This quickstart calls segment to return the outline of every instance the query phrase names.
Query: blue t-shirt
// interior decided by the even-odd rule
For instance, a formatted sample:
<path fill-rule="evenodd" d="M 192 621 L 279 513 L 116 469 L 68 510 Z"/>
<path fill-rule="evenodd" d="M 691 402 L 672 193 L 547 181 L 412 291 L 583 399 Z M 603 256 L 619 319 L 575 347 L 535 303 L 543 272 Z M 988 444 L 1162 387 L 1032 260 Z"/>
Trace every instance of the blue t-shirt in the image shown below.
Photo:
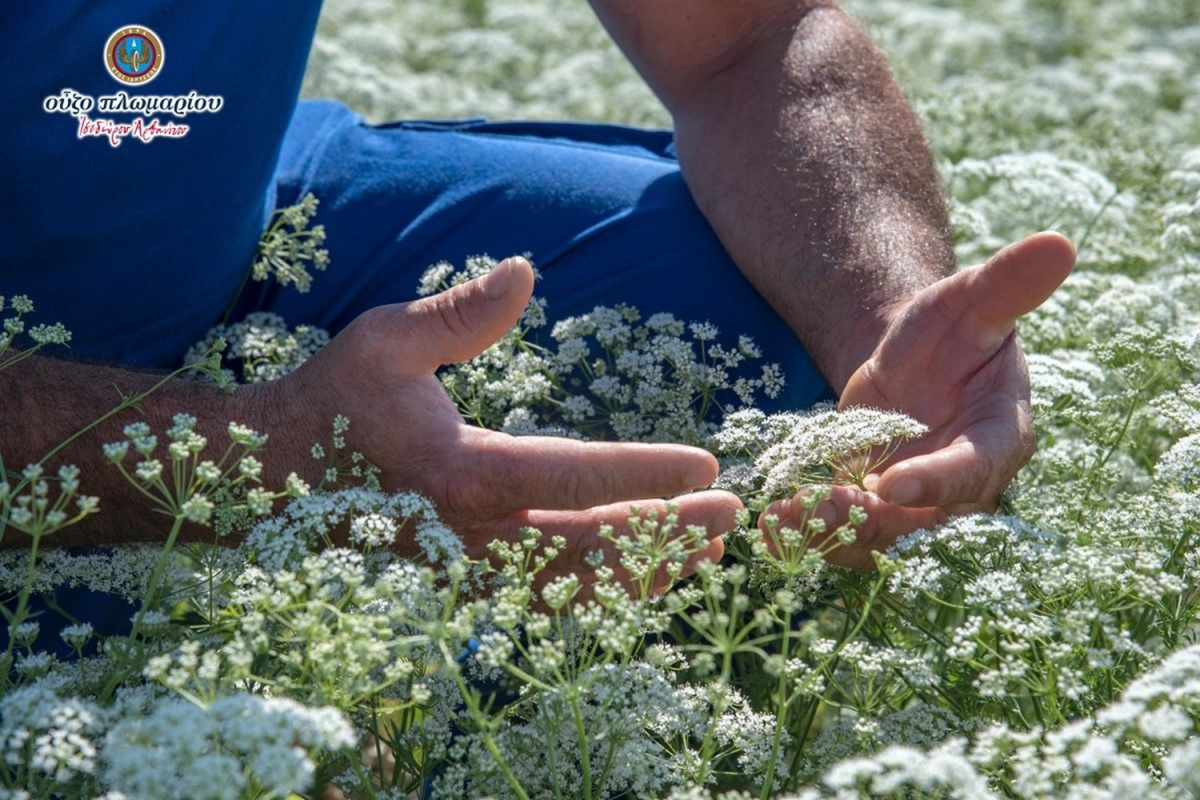
<path fill-rule="evenodd" d="M 38 308 L 30 323 L 62 321 L 74 332 L 71 354 L 149 366 L 173 366 L 180 360 L 179 340 L 198 341 L 220 317 L 248 269 L 271 202 L 268 197 L 282 138 L 294 110 L 319 11 L 319 0 L 281 4 L 217 0 L 201 2 L 60 0 L 54 3 L 9 3 L 0 13 L 6 44 L 0 51 L 0 105 L 6 117 L 0 127 L 0 295 L 29 294 Z M 137 108 L 158 105 L 150 114 Z M 188 110 L 198 105 L 219 110 Z"/>

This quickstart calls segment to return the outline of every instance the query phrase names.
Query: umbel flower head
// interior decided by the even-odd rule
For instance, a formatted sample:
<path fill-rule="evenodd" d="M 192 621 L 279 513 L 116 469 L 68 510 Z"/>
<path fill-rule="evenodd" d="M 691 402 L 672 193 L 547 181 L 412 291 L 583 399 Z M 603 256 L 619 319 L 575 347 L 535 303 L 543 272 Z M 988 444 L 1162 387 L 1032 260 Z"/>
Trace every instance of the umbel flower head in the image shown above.
<path fill-rule="evenodd" d="M 227 377 L 233 382 L 256 383 L 276 380 L 295 370 L 329 342 L 330 336 L 325 330 L 311 325 L 299 325 L 291 329 L 282 317 L 269 312 L 253 312 L 235 324 L 214 326 L 204 339 L 192 346 L 185 357 L 185 362 L 191 364 L 198 362 L 209 354 L 217 341 L 226 341 L 229 346 L 221 355 Z"/>
<path fill-rule="evenodd" d="M 927 427 L 902 413 L 866 408 L 853 408 L 839 411 L 826 408 L 806 413 L 787 413 L 768 416 L 755 409 L 731 413 L 711 441 L 711 446 L 720 454 L 731 457 L 723 484 L 749 492 L 759 492 L 771 499 L 789 496 L 808 485 L 833 482 L 850 482 L 862 487 L 866 476 L 877 470 L 904 443 L 927 434 Z"/>
<path fill-rule="evenodd" d="M 261 238 L 251 272 L 254 281 L 262 281 L 273 275 L 280 285 L 294 284 L 298 292 L 305 293 L 311 288 L 312 278 L 306 267 L 310 264 L 317 270 L 324 270 L 329 264 L 328 251 L 321 247 L 325 239 L 324 225 L 308 227 L 318 208 L 317 198 L 309 192 L 295 205 L 278 210 L 273 214 L 271 222 Z"/>

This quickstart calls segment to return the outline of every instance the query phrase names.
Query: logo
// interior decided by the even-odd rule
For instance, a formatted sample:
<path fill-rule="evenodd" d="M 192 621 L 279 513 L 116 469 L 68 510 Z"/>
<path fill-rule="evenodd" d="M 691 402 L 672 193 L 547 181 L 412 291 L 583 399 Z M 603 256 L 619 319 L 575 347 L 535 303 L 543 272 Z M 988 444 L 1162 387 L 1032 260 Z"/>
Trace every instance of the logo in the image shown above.
<path fill-rule="evenodd" d="M 137 85 L 149 82 L 157 75 L 164 61 L 164 53 L 161 41 L 155 33 L 147 28 L 139 26 L 126 26 L 116 31 L 109 37 L 104 50 L 105 63 L 111 75 L 120 82 Z"/>
<path fill-rule="evenodd" d="M 181 139 L 188 134 L 192 126 L 183 122 L 190 115 L 214 114 L 222 110 L 224 103 L 223 95 L 203 95 L 192 89 L 186 94 L 158 95 L 122 88 L 112 94 L 92 96 L 65 86 L 58 94 L 43 97 L 42 110 L 50 114 L 62 114 L 76 119 L 76 139 L 95 137 L 106 141 L 114 149 L 129 139 L 149 143 L 157 139 Z M 124 84 L 139 86 L 153 80 L 164 64 L 164 51 L 161 40 L 152 30 L 141 26 L 131 25 L 120 28 L 109 37 L 104 49 L 105 66 L 114 79 Z M 91 116 L 94 111 L 103 116 Z"/>

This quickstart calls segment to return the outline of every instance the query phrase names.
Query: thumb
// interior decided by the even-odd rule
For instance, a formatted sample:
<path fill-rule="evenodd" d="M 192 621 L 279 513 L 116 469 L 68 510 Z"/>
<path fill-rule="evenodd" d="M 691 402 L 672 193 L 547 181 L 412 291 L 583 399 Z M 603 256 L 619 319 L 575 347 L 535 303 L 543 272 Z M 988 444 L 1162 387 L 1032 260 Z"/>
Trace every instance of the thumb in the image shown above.
<path fill-rule="evenodd" d="M 468 360 L 476 356 L 504 335 L 518 320 L 525 309 L 532 294 L 534 279 L 532 267 L 523 257 L 511 257 L 503 261 L 489 273 L 436 295 L 406 304 L 400 324 L 395 345 L 403 351 L 402 363 L 416 372 L 427 374 L 444 365 Z"/>
<path fill-rule="evenodd" d="M 980 267 L 962 272 L 970 294 L 972 312 L 977 330 L 987 332 L 998 342 L 1009 336 L 1017 319 L 1039 307 L 1069 275 L 1075 260 L 1075 248 L 1065 236 L 1051 232 L 1042 232 L 1028 237 L 1002 250 Z"/>

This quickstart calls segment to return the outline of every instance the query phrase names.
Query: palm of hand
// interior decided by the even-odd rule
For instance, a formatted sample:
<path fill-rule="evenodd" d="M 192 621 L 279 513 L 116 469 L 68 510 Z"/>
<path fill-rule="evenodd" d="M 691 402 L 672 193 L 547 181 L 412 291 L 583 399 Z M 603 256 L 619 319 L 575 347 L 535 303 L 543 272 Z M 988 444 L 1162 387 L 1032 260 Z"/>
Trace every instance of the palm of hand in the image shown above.
<path fill-rule="evenodd" d="M 302 397 L 304 405 L 295 411 L 296 435 L 304 431 L 312 442 L 321 438 L 317 426 L 340 412 L 352 421 L 346 444 L 380 468 L 385 489 L 417 491 L 432 499 L 443 520 L 463 539 L 469 556 L 482 558 L 493 539 L 515 540 L 520 529 L 527 526 L 567 538 L 568 546 L 542 578 L 583 570 L 582 559 L 590 551 L 611 549 L 597 534 L 602 523 L 624 528 L 631 505 L 664 518 L 667 504 L 661 498 L 709 485 L 716 476 L 717 463 L 710 453 L 684 446 L 590 443 L 547 437 L 516 437 L 468 426 L 434 374 L 439 366 L 472 358 L 501 336 L 520 317 L 532 290 L 532 271 L 526 262 L 510 259 L 486 277 L 424 300 L 372 309 L 356 319 L 323 350 L 273 390 L 287 402 Z M 729 493 L 709 491 L 683 495 L 674 500 L 682 525 L 704 525 L 713 539 L 701 557 L 718 558 L 723 549 L 718 536 L 732 528 L 740 502 Z"/>
<path fill-rule="evenodd" d="M 869 567 L 874 563 L 870 551 L 884 549 L 905 533 L 938 524 L 953 514 L 994 510 L 1000 494 L 1033 453 L 1035 443 L 1029 401 L 1029 381 L 1023 357 L 1015 337 L 1016 319 L 1043 303 L 1068 275 L 1075 258 L 1071 242 L 1056 234 L 1038 234 L 1009 247 L 980 267 L 964 270 L 942 280 L 916 295 L 892 322 L 873 355 L 852 375 L 841 397 L 840 407 L 862 406 L 902 411 L 929 426 L 930 434 L 899 449 L 885 470 L 867 483 L 868 493 L 853 487 L 836 487 L 827 507 L 820 511 L 827 522 L 843 522 L 850 505 L 862 506 L 869 516 L 854 545 L 836 552 L 832 560 L 848 566 Z"/>

